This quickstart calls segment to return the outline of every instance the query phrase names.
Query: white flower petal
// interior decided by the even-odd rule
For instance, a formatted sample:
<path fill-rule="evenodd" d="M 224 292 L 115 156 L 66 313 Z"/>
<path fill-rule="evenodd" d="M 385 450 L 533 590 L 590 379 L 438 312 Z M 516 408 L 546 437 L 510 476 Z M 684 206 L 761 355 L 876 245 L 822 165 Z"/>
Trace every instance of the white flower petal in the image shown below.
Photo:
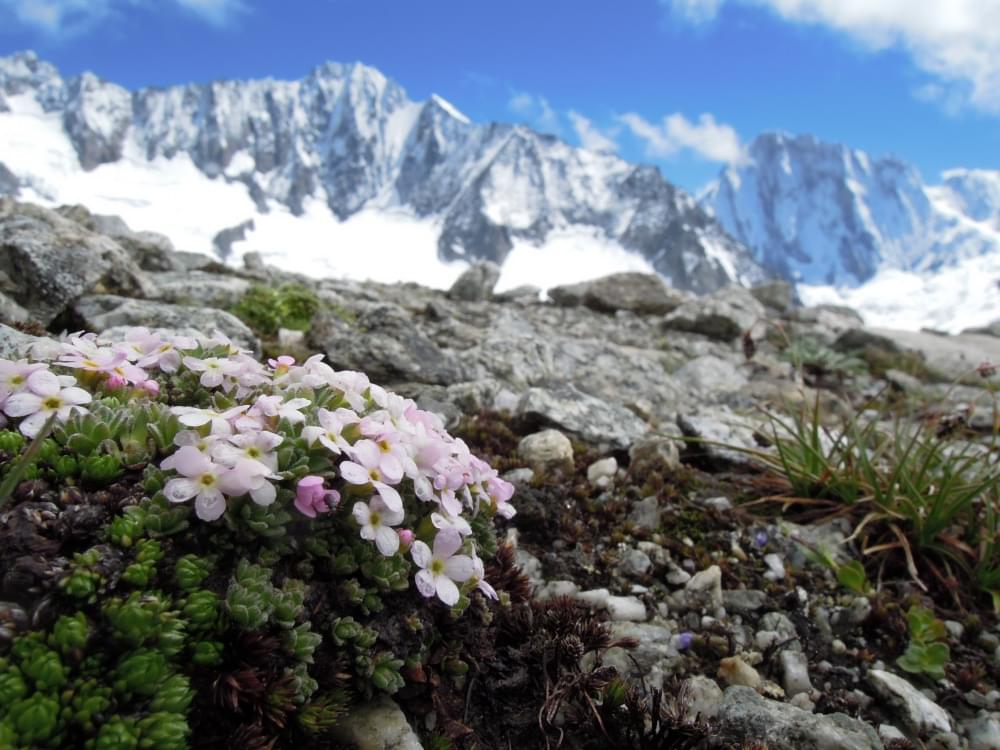
<path fill-rule="evenodd" d="M 391 556 L 396 553 L 399 547 L 399 538 L 395 530 L 389 527 L 380 525 L 375 534 L 375 543 L 380 552 L 385 556 Z"/>
<path fill-rule="evenodd" d="M 433 597 L 436 593 L 434 578 L 430 572 L 426 570 L 419 570 L 415 576 L 415 582 L 419 592 L 426 597 Z"/>
<path fill-rule="evenodd" d="M 474 572 L 474 566 L 471 558 L 465 555 L 456 555 L 445 560 L 444 565 L 445 574 L 452 580 L 462 582 L 467 580 L 473 576 Z"/>
<path fill-rule="evenodd" d="M 11 395 L 4 404 L 4 412 L 11 417 L 18 417 L 25 416 L 38 412 L 42 407 L 42 399 L 37 395 L 27 392 L 19 392 Z"/>
<path fill-rule="evenodd" d="M 445 605 L 452 606 L 458 602 L 459 596 L 459 591 L 456 585 L 452 580 L 445 576 L 438 576 L 435 582 L 436 592 L 439 598 Z"/>
<path fill-rule="evenodd" d="M 200 519 L 207 521 L 213 521 L 222 516 L 226 509 L 225 499 L 222 493 L 217 490 L 212 489 L 201 492 L 198 496 L 195 503 L 196 513 Z"/>
<path fill-rule="evenodd" d="M 169 480 L 164 487 L 164 494 L 169 501 L 175 503 L 184 502 L 197 495 L 200 489 L 200 484 L 189 478 L 182 477 Z"/>
<path fill-rule="evenodd" d="M 413 543 L 411 550 L 411 556 L 415 564 L 422 568 L 426 568 L 430 563 L 432 559 L 432 554 L 430 548 L 422 541 L 418 540 Z"/>

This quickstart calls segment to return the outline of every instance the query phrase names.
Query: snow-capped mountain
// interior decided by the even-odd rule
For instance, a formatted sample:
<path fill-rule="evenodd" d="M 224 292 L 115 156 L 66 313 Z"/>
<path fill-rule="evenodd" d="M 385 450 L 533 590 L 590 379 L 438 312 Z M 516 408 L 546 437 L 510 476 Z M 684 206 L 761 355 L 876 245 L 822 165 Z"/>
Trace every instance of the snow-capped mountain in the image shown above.
<path fill-rule="evenodd" d="M 614 156 L 580 149 L 520 125 L 474 123 L 441 97 L 413 103 L 396 83 L 364 64 L 323 64 L 299 81 L 228 81 L 131 92 L 88 73 L 65 80 L 54 67 L 29 52 L 0 59 L 0 190 L 48 203 L 81 202 L 97 212 L 119 213 L 136 228 L 163 231 L 181 248 L 206 252 L 213 237 L 217 248 L 261 252 L 269 262 L 307 272 L 406 277 L 440 286 L 449 283 L 465 260 L 487 258 L 503 263 L 508 286 L 519 280 L 543 285 L 576 280 L 594 258 L 602 267 L 655 269 L 677 287 L 703 292 L 734 282 L 754 283 L 767 275 L 745 247 L 731 238 L 690 196 L 668 183 L 654 167 L 634 165 Z"/>
<path fill-rule="evenodd" d="M 950 330 L 986 323 L 1000 316 L 996 284 L 1000 277 L 1000 173 L 980 170 L 952 170 L 944 174 L 942 185 L 928 186 L 915 167 L 893 157 L 874 158 L 862 151 L 821 141 L 813 136 L 766 133 L 751 142 L 747 164 L 726 169 L 701 195 L 702 203 L 734 237 L 754 251 L 759 263 L 800 284 L 800 294 L 806 302 L 842 302 L 858 308 L 873 323 L 903 327 L 935 327 Z"/>

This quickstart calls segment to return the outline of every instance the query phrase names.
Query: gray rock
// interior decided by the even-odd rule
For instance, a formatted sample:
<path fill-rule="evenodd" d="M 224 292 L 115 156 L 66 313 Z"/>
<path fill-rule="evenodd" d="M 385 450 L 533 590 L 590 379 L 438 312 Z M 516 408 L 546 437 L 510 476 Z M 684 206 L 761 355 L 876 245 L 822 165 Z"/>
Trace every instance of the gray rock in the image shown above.
<path fill-rule="evenodd" d="M 612 629 L 614 638 L 634 638 L 638 643 L 638 647 L 628 652 L 622 651 L 621 655 L 628 664 L 622 671 L 626 674 L 642 675 L 647 673 L 656 665 L 667 666 L 678 661 L 680 657 L 677 651 L 671 644 L 671 631 L 667 628 L 657 624 L 626 621 L 613 622 Z M 636 662 L 630 662 L 633 657 Z"/>
<path fill-rule="evenodd" d="M 587 469 L 587 478 L 589 482 L 597 486 L 607 486 L 614 478 L 618 469 L 617 460 L 612 456 L 594 461 Z"/>
<path fill-rule="evenodd" d="M 0 323 L 0 358 L 16 360 L 27 356 L 30 348 L 37 342 L 46 340 L 39 337 L 28 335 L 6 325 Z"/>
<path fill-rule="evenodd" d="M 0 162 L 0 195 L 7 195 L 13 197 L 17 196 L 20 186 L 20 179 L 2 162 Z M 4 112 L 2 94 L 0 94 L 0 112 Z"/>
<path fill-rule="evenodd" d="M 623 572 L 631 576 L 641 576 L 648 572 L 652 566 L 652 561 L 646 553 L 638 549 L 629 549 L 624 555 L 620 566 Z"/>
<path fill-rule="evenodd" d="M 99 333 L 118 327 L 142 326 L 178 330 L 193 329 L 207 335 L 217 330 L 229 337 L 235 344 L 258 353 L 261 345 L 250 329 L 241 321 L 230 313 L 213 308 L 176 305 L 148 300 L 130 299 L 112 295 L 91 295 L 79 299 L 73 306 L 73 311 L 87 330 Z"/>
<path fill-rule="evenodd" d="M 780 662 L 783 673 L 783 685 L 786 695 L 793 696 L 799 693 L 810 693 L 813 689 L 809 674 L 809 664 L 807 656 L 802 652 L 785 649 L 781 651 Z"/>
<path fill-rule="evenodd" d="M 992 321 L 985 326 L 964 329 L 961 333 L 966 334 L 989 335 L 989 336 L 1000 337 L 1000 318 Z"/>
<path fill-rule="evenodd" d="M 811 307 L 794 309 L 788 312 L 789 332 L 793 337 L 805 334 L 826 344 L 831 344 L 845 331 L 858 328 L 864 326 L 864 320 L 857 312 L 847 307 L 834 305 L 820 305 Z"/>
<path fill-rule="evenodd" d="M 723 407 L 704 407 L 695 413 L 682 413 L 677 415 L 677 424 L 685 435 L 697 440 L 691 444 L 694 450 L 720 462 L 742 465 L 752 463 L 752 451 L 762 451 L 754 436 L 757 425 L 745 417 L 740 416 Z"/>
<path fill-rule="evenodd" d="M 609 596 L 606 604 L 606 608 L 612 621 L 630 621 L 641 622 L 646 620 L 647 614 L 645 606 L 641 600 L 634 596 Z"/>
<path fill-rule="evenodd" d="M 5 292 L 42 324 L 47 325 L 77 298 L 94 290 L 144 297 L 150 290 L 149 282 L 132 258 L 114 240 L 90 231 L 54 211 L 30 204 L 18 203 L 10 198 L 0 198 L 0 291 Z"/>
<path fill-rule="evenodd" d="M 21 322 L 28 320 L 30 315 L 26 309 L 2 292 L 0 292 L 0 322 L 10 323 Z"/>
<path fill-rule="evenodd" d="M 867 679 L 878 695 L 895 709 L 902 723 L 911 731 L 919 735 L 926 735 L 938 732 L 950 732 L 952 728 L 951 719 L 947 711 L 927 697 L 906 680 L 892 673 L 882 670 L 869 670 Z"/>
<path fill-rule="evenodd" d="M 539 600 L 544 600 L 556 597 L 563 596 L 575 597 L 579 591 L 579 587 L 575 582 L 567 580 L 553 580 L 546 582 L 537 589 L 535 593 L 535 598 Z"/>
<path fill-rule="evenodd" d="M 980 711 L 974 719 L 965 723 L 965 728 L 969 741 L 969 750 L 1000 750 L 1000 717 L 985 711 Z"/>
<path fill-rule="evenodd" d="M 567 470 L 572 468 L 574 456 L 571 441 L 560 431 L 553 429 L 548 429 L 525 436 L 518 445 L 518 457 L 538 472 L 544 472 L 554 469 L 562 469 Z"/>
<path fill-rule="evenodd" d="M 640 479 L 653 472 L 669 475 L 677 471 L 680 467 L 680 459 L 677 439 L 656 435 L 652 435 L 636 441 L 629 450 L 629 474 L 636 479 Z"/>
<path fill-rule="evenodd" d="M 686 302 L 665 317 L 662 323 L 665 329 L 696 333 L 721 341 L 733 341 L 766 317 L 764 307 L 743 287 L 730 286 L 711 295 Z"/>
<path fill-rule="evenodd" d="M 517 408 L 517 414 L 544 424 L 550 424 L 578 436 L 586 442 L 596 445 L 607 444 L 617 448 L 627 448 L 648 431 L 648 425 L 623 406 L 590 396 L 568 383 L 560 383 L 547 387 L 530 388 L 522 397 Z"/>
<path fill-rule="evenodd" d="M 176 271 L 184 269 L 184 264 L 176 255 L 174 246 L 169 238 L 159 233 L 148 231 L 133 231 L 120 217 L 92 213 L 82 204 L 57 208 L 59 214 L 79 224 L 90 231 L 111 237 L 128 253 L 143 270 L 154 271 Z"/>
<path fill-rule="evenodd" d="M 755 690 L 759 689 L 763 683 L 763 679 L 757 670 L 746 662 L 738 655 L 736 656 L 721 658 L 717 676 L 726 684 L 732 686 L 736 685 L 745 687 Z"/>
<path fill-rule="evenodd" d="M 909 374 L 899 370 L 894 369 L 890 369 L 885 372 L 885 380 L 898 390 L 907 393 L 915 393 L 920 391 L 925 386 L 919 379 Z"/>
<path fill-rule="evenodd" d="M 660 527 L 662 512 L 660 508 L 657 496 L 652 495 L 634 503 L 628 517 L 628 521 L 632 523 L 636 526 L 651 531 L 655 531 Z"/>
<path fill-rule="evenodd" d="M 636 272 L 621 272 L 583 283 L 552 288 L 547 293 L 558 304 L 565 306 L 583 305 L 598 312 L 612 313 L 622 310 L 642 315 L 663 315 L 680 306 L 690 295 L 668 287 L 658 275 Z"/>
<path fill-rule="evenodd" d="M 749 380 L 741 367 L 732 361 L 713 355 L 706 355 L 690 360 L 674 373 L 674 377 L 692 393 L 717 400 L 721 394 L 738 392 L 747 388 Z"/>
<path fill-rule="evenodd" d="M 1000 361 L 1000 339 L 993 336 L 977 334 L 964 334 L 956 336 L 941 335 L 922 331 L 902 331 L 876 328 L 871 330 L 891 340 L 902 349 L 913 351 L 922 357 L 929 371 L 943 382 L 962 380 L 981 381 L 975 371 L 977 367 L 985 361 L 995 363 Z"/>
<path fill-rule="evenodd" d="M 453 299 L 472 302 L 481 301 L 489 301 L 493 295 L 493 290 L 500 278 L 501 270 L 499 266 L 492 261 L 486 260 L 477 262 L 472 265 L 461 274 L 448 291 L 448 296 Z"/>
<path fill-rule="evenodd" d="M 723 590 L 722 595 L 723 605 L 727 612 L 731 612 L 739 614 L 744 614 L 762 609 L 765 605 L 767 601 L 767 595 L 763 591 L 751 589 L 736 589 L 732 590 Z"/>
<path fill-rule="evenodd" d="M 701 675 L 696 675 L 683 680 L 679 694 L 683 702 L 682 706 L 683 714 L 690 722 L 699 718 L 707 720 L 716 718 L 721 707 L 723 699 L 723 691 L 714 680 L 709 677 Z"/>
<path fill-rule="evenodd" d="M 152 279 L 154 287 L 152 297 L 166 302 L 178 304 L 201 305 L 220 308 L 230 308 L 238 303 L 252 285 L 249 280 L 232 275 L 226 275 L 196 271 L 181 271 L 156 274 Z"/>
<path fill-rule="evenodd" d="M 750 740 L 765 741 L 769 750 L 881 750 L 883 746 L 878 734 L 871 726 L 843 714 L 813 714 L 793 706 L 764 698 L 748 687 L 734 686 L 726 689 L 718 717 L 721 735 L 731 742 L 740 743 Z"/>
<path fill-rule="evenodd" d="M 767 308 L 780 312 L 785 312 L 796 304 L 796 296 L 792 285 L 786 281 L 776 280 L 752 287 L 749 292 Z"/>
<path fill-rule="evenodd" d="M 717 565 L 713 565 L 708 568 L 697 573 L 688 581 L 683 592 L 684 606 L 689 609 L 695 609 L 699 608 L 713 613 L 723 606 L 723 597 L 721 579 L 721 568 Z"/>
<path fill-rule="evenodd" d="M 254 251 L 244 253 L 243 260 L 243 265 L 245 270 L 250 271 L 264 271 L 266 268 L 263 258 L 260 252 Z"/>
<path fill-rule="evenodd" d="M 354 707 L 342 718 L 335 723 L 334 735 L 341 741 L 350 744 L 358 750 L 422 750 L 422 745 L 417 735 L 410 726 L 398 705 L 390 697 L 382 696 L 369 703 Z"/>
<path fill-rule="evenodd" d="M 494 300 L 500 302 L 512 302 L 527 303 L 538 302 L 542 291 L 539 287 L 531 285 L 522 285 L 493 295 Z"/>
<path fill-rule="evenodd" d="M 377 304 L 364 309 L 351 323 L 332 313 L 323 313 L 316 317 L 307 338 L 311 345 L 326 353 L 329 364 L 336 369 L 360 370 L 367 373 L 373 381 L 389 385 L 408 381 L 447 385 L 464 380 L 457 362 L 418 329 L 410 315 L 396 304 Z"/>

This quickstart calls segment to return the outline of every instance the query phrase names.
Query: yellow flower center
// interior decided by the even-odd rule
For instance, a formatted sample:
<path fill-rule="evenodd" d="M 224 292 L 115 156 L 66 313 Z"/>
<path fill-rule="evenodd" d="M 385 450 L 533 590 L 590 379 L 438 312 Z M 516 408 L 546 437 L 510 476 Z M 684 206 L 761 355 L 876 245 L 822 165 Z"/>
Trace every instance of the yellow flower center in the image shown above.
<path fill-rule="evenodd" d="M 50 396 L 43 401 L 43 407 L 47 410 L 56 410 L 62 407 L 62 402 L 59 398 L 54 396 Z"/>

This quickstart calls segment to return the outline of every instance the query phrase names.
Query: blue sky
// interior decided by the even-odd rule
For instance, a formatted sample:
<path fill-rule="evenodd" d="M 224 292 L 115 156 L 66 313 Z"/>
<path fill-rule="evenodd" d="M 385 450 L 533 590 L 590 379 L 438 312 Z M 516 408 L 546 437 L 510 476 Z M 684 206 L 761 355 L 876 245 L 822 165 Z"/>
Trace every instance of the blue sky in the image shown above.
<path fill-rule="evenodd" d="M 466 0 L 283 0 L 0 0 L 0 55 L 31 47 L 69 76 L 87 69 L 130 88 L 226 78 L 299 78 L 323 60 L 364 61 L 401 83 L 415 100 L 438 92 L 475 120 L 520 120 L 576 143 L 615 150 L 627 159 L 657 163 L 668 178 L 689 189 L 697 189 L 725 164 L 742 159 L 747 142 L 764 130 L 808 132 L 878 154 L 893 153 L 916 164 L 930 182 L 944 169 L 955 166 L 1000 168 L 1000 4 L 995 0 L 543 0 L 490 3 Z"/>

